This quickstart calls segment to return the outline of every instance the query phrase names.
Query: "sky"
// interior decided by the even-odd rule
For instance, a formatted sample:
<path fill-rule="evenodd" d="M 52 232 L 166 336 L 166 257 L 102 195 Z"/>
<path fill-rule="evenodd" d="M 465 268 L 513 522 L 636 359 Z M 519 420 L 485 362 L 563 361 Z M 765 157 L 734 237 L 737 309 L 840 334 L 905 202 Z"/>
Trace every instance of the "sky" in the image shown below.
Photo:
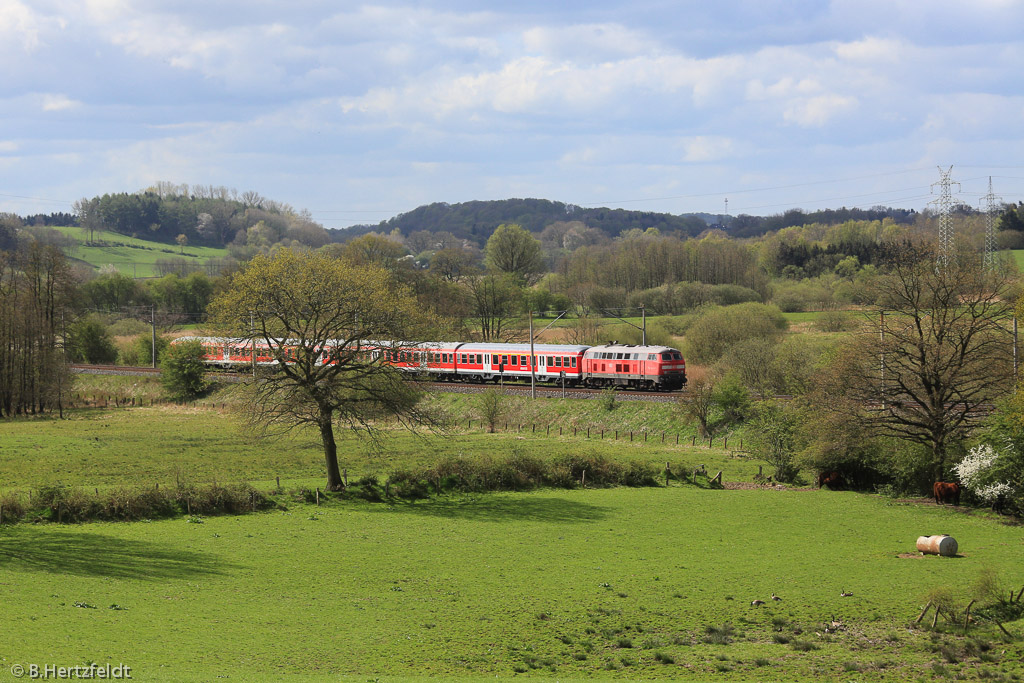
<path fill-rule="evenodd" d="M 428 203 L 532 197 L 575 204 L 662 212 L 769 215 L 792 209 L 887 206 L 923 209 L 938 198 L 940 171 L 950 168 L 955 200 L 979 207 L 989 188 L 1004 201 L 1024 201 L 1024 0 L 716 0 L 445 2 L 352 3 L 334 0 L 0 0 L 0 211 L 24 215 L 69 210 L 76 198 L 141 190 L 160 180 L 250 190 L 308 212 L 327 228 L 378 222 Z"/>

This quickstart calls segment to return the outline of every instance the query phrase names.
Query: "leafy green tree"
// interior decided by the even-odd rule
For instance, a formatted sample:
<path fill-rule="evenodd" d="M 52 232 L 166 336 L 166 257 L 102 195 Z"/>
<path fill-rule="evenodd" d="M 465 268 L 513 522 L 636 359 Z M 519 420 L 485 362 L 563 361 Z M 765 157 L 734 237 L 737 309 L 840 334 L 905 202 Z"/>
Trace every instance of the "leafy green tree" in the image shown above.
<path fill-rule="evenodd" d="M 522 336 L 522 315 L 524 304 L 524 292 L 517 277 L 509 274 L 493 272 L 470 279 L 467 283 L 471 293 L 473 308 L 473 317 L 477 320 L 481 341 L 510 341 Z"/>
<path fill-rule="evenodd" d="M 487 241 L 485 262 L 488 268 L 513 275 L 523 282 L 530 282 L 545 270 L 542 247 L 540 241 L 524 228 L 517 224 L 501 224 Z"/>
<path fill-rule="evenodd" d="M 121 364 L 129 366 L 148 367 L 152 365 L 153 359 L 153 335 L 148 332 L 137 335 L 126 348 L 122 347 L 120 358 Z M 156 359 L 158 366 L 162 363 L 170 346 L 168 337 L 161 335 L 156 335 Z"/>
<path fill-rule="evenodd" d="M 402 340 L 430 339 L 434 321 L 425 314 L 410 290 L 396 282 L 386 269 L 374 264 L 360 265 L 322 253 L 297 252 L 284 248 L 271 256 L 258 255 L 231 279 L 230 286 L 211 303 L 211 318 L 233 337 L 256 341 L 277 364 L 274 369 L 258 376 L 251 386 L 248 408 L 249 422 L 264 434 L 283 433 L 305 424 L 318 428 L 324 450 L 328 490 L 340 490 L 344 485 L 340 473 L 334 429 L 335 423 L 375 436 L 375 419 L 393 415 L 409 427 L 432 422 L 430 414 L 419 406 L 420 390 L 405 380 L 392 361 L 396 356 L 407 358 L 420 351 Z"/>
<path fill-rule="evenodd" d="M 747 420 L 751 413 L 753 404 L 749 392 L 736 373 L 728 373 L 713 387 L 711 399 L 715 407 L 721 411 L 723 423 L 727 425 L 739 424 Z"/>
<path fill-rule="evenodd" d="M 686 357 L 692 362 L 702 364 L 710 364 L 722 357 L 729 347 L 746 339 L 759 338 L 777 341 L 788 327 L 788 323 L 777 307 L 751 302 L 727 307 L 711 309 L 701 314 L 688 330 L 686 337 Z"/>
<path fill-rule="evenodd" d="M 759 404 L 750 426 L 749 438 L 751 451 L 774 468 L 774 476 L 777 481 L 790 482 L 794 480 L 799 470 L 795 462 L 797 422 L 794 412 L 785 406 L 771 401 L 766 401 Z"/>
<path fill-rule="evenodd" d="M 206 369 L 203 363 L 204 350 L 201 343 L 197 339 L 172 345 L 166 354 L 162 365 L 161 376 L 161 382 L 169 397 L 174 400 L 184 401 L 193 400 L 208 391 L 208 384 L 205 378 Z"/>
<path fill-rule="evenodd" d="M 73 324 L 68 331 L 70 355 L 73 361 L 97 364 L 111 364 L 117 360 L 118 352 L 105 325 L 93 317 L 87 317 Z"/>

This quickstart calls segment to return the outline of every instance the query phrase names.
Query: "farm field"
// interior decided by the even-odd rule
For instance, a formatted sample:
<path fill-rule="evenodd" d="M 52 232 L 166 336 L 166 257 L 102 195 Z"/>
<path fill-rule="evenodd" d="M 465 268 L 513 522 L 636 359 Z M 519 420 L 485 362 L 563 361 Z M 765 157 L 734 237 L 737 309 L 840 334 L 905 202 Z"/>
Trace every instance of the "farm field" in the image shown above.
<path fill-rule="evenodd" d="M 346 676 L 509 678 L 528 673 L 561 679 L 582 678 L 833 680 L 860 674 L 868 680 L 930 680 L 936 675 L 1012 679 L 1023 674 L 1020 643 L 1006 644 L 985 628 L 972 640 L 908 629 L 930 590 L 945 586 L 963 602 L 986 568 L 1011 585 L 1023 582 L 1024 550 L 1019 529 L 933 505 L 899 504 L 874 496 L 806 490 L 705 490 L 677 486 L 665 489 L 550 490 L 525 494 L 488 494 L 390 505 L 365 503 L 289 504 L 289 510 L 244 516 L 125 524 L 25 525 L 0 530 L 0 589 L 5 598 L 5 627 L 0 634 L 0 663 L 128 663 L 136 680 L 278 679 L 325 680 Z M 948 531 L 961 541 L 962 558 L 903 558 L 920 532 Z M 844 625 L 836 635 L 824 635 L 821 625 L 835 619 Z M 750 607 L 755 597 L 768 601 L 763 608 Z"/>
<path fill-rule="evenodd" d="M 197 269 L 207 260 L 227 258 L 227 249 L 195 246 L 187 246 L 180 248 L 176 245 L 148 241 L 113 232 L 100 230 L 94 232 L 94 241 L 108 242 L 112 246 L 86 246 L 87 234 L 84 229 L 70 226 L 52 228 L 77 241 L 78 245 L 69 250 L 69 256 L 92 265 L 96 270 L 111 263 L 120 273 L 133 277 L 154 277 L 158 275 L 155 265 L 157 260 L 184 259 L 191 261 Z"/>
<path fill-rule="evenodd" d="M 6 610 L 0 637 L 0 665 L 112 663 L 130 665 L 135 680 L 420 680 L 424 677 L 505 680 L 526 676 L 568 679 L 801 680 L 930 680 L 948 678 L 1019 680 L 1024 673 L 1021 611 L 1002 617 L 1015 639 L 1009 642 L 990 622 L 974 627 L 967 638 L 941 621 L 935 631 L 912 624 L 927 600 L 941 590 L 962 609 L 985 582 L 1005 595 L 1024 586 L 1024 536 L 1021 529 L 980 512 L 850 492 L 752 487 L 758 463 L 719 446 L 559 437 L 545 427 L 600 424 L 620 431 L 682 427 L 671 404 L 622 403 L 609 413 L 597 401 L 513 400 L 509 421 L 536 422 L 546 429 L 488 434 L 476 426 L 425 437 L 394 434 L 380 453 L 355 436 L 342 438 L 338 451 L 351 476 L 378 474 L 448 456 L 498 458 L 517 452 L 541 458 L 584 452 L 687 469 L 703 463 L 739 486 L 714 490 L 673 482 L 670 486 L 449 495 L 423 500 L 373 503 L 327 496 L 319 508 L 294 491 L 301 486 L 323 486 L 322 454 L 314 434 L 298 432 L 278 442 L 254 441 L 239 428 L 237 414 L 202 406 L 75 410 L 67 420 L 19 420 L 0 423 L 0 493 L 21 492 L 54 483 L 90 488 L 249 481 L 266 490 L 281 476 L 280 510 L 239 516 L 191 517 L 129 523 L 0 525 L 0 591 Z M 960 558 L 921 557 L 912 551 L 918 535 L 949 532 L 960 542 Z M 90 378 L 85 389 L 154 391 L 143 378 Z M 474 412 L 471 397 L 445 395 L 437 407 L 465 417 Z M 229 389 L 214 395 L 210 402 L 235 403 Z M 832 620 L 842 623 L 835 634 L 823 632 Z"/>

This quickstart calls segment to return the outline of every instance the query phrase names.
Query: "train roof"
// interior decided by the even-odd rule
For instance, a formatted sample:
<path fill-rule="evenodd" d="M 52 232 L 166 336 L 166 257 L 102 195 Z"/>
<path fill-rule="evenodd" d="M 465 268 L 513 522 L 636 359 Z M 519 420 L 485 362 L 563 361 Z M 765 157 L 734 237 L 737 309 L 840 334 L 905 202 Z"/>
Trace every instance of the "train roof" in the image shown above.
<path fill-rule="evenodd" d="M 356 340 L 352 342 L 341 340 L 328 339 L 324 344 L 327 348 L 338 345 L 356 346 L 367 349 L 388 348 L 404 350 L 420 348 L 427 349 L 453 349 L 458 346 L 460 342 L 428 342 L 361 340 Z M 204 343 L 249 345 L 253 340 L 246 338 L 239 338 L 208 336 L 181 336 L 172 342 L 199 341 Z M 274 340 L 293 345 L 298 340 Z M 257 338 L 256 345 L 264 343 L 263 339 Z"/>
<path fill-rule="evenodd" d="M 530 343 L 466 343 L 458 347 L 459 352 L 468 351 L 474 352 L 505 353 L 530 353 L 531 347 Z M 588 350 L 589 346 L 582 345 L 546 344 L 534 343 L 534 354 L 548 353 L 565 354 L 578 354 Z"/>
<path fill-rule="evenodd" d="M 640 353 L 661 353 L 666 351 L 679 352 L 676 348 L 658 345 L 640 345 L 618 344 L 609 344 L 605 345 L 589 347 L 589 352 L 617 352 Z"/>

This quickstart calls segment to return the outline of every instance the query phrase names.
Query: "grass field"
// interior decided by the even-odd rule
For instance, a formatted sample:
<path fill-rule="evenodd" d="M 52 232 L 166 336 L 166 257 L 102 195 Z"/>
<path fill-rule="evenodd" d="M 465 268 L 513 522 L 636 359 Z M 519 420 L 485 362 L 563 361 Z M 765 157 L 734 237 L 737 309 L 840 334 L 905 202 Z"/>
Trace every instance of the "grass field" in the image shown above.
<path fill-rule="evenodd" d="M 98 269 L 111 263 L 120 273 L 135 277 L 153 277 L 158 275 L 155 266 L 156 260 L 187 259 L 197 268 L 209 259 L 220 259 L 228 257 L 227 250 L 207 247 L 189 246 L 181 248 L 176 245 L 147 241 L 108 231 L 94 231 L 93 240 L 97 242 L 106 242 L 112 246 L 86 246 L 87 234 L 84 229 L 76 227 L 55 227 L 54 229 L 79 242 L 77 246 L 70 248 L 68 256 L 87 263 Z"/>
<path fill-rule="evenodd" d="M 887 680 L 979 679 L 1019 680 L 1024 671 L 1020 612 L 1001 618 L 1017 638 L 1010 642 L 988 621 L 964 636 L 941 621 L 935 631 L 911 624 L 932 592 L 940 589 L 962 609 L 986 578 L 1005 595 L 1024 586 L 1024 537 L 1019 528 L 983 514 L 872 495 L 804 489 L 706 490 L 674 482 L 670 487 L 560 490 L 447 496 L 413 502 L 370 503 L 330 498 L 319 508 L 288 492 L 278 498 L 287 510 L 247 515 L 128 523 L 0 526 L 0 593 L 5 607 L 0 639 L 0 668 L 32 664 L 128 663 L 136 680 L 315 680 L 440 677 L 508 679 L 530 675 L 566 679 Z M 17 491 L 57 482 L 83 487 L 245 480 L 267 484 L 279 475 L 284 489 L 323 484 L 322 453 L 310 433 L 271 443 L 253 441 L 239 429 L 237 415 L 207 408 L 147 408 L 75 411 L 67 421 L 28 420 L 0 423 L 0 488 Z M 339 450 L 350 473 L 379 473 L 446 455 L 499 456 L 514 449 L 544 458 L 584 449 L 611 457 L 723 468 L 726 481 L 751 481 L 758 464 L 718 448 L 585 440 L 513 431 L 496 434 L 459 428 L 438 437 L 395 436 L 380 453 L 354 437 L 344 437 Z M 610 414 L 592 401 L 518 401 L 511 414 L 556 426 L 608 421 L 624 429 L 676 425 L 671 406 L 624 403 Z M 913 552 L 917 535 L 949 532 L 960 542 L 960 558 L 921 557 Z M 473 398 L 444 397 L 447 410 L 469 416 Z M 843 624 L 835 635 L 822 630 L 833 619 Z"/>
<path fill-rule="evenodd" d="M 1014 261 L 1017 267 L 1018 271 L 1024 273 L 1024 250 L 1012 250 L 1011 252 Z"/>
<path fill-rule="evenodd" d="M 832 680 L 861 671 L 871 680 L 931 679 L 936 671 L 956 675 L 1019 676 L 1022 672 L 1020 643 L 1005 645 L 986 629 L 976 656 L 964 654 L 968 640 L 907 629 L 931 588 L 947 587 L 963 602 L 984 567 L 1020 584 L 1024 558 L 1019 529 L 945 509 L 892 503 L 878 497 L 817 491 L 716 491 L 678 488 L 557 491 L 440 499 L 412 504 L 292 504 L 286 512 L 207 519 L 201 524 L 178 520 L 129 524 L 22 526 L 0 531 L 0 585 L 5 596 L 5 627 L 0 635 L 0 660 L 6 668 L 15 663 L 127 663 L 138 680 L 273 679 L 285 675 L 324 680 L 336 676 L 511 676 L 529 672 L 561 678 L 641 678 Z M 961 541 L 962 558 L 906 558 L 918 533 L 948 531 Z M 822 635 L 822 624 L 836 619 L 844 626 L 836 635 Z M 749 606 L 755 597 L 769 602 L 762 609 Z"/>
<path fill-rule="evenodd" d="M 68 420 L 26 420 L 0 425 L 0 490 L 24 490 L 50 484 L 92 487 L 172 485 L 181 480 L 196 483 L 245 481 L 267 485 L 280 476 L 284 485 L 322 486 L 325 476 L 318 432 L 301 430 L 276 441 L 258 441 L 242 429 L 234 413 L 200 406 L 192 408 L 174 406 L 78 411 Z M 375 475 L 383 478 L 397 466 L 418 466 L 446 456 L 501 457 L 517 452 L 546 459 L 581 451 L 621 461 L 636 460 L 664 465 L 669 460 L 677 471 L 690 471 L 701 463 L 733 480 L 750 480 L 757 471 L 756 461 L 731 455 L 740 443 L 734 438 L 732 451 L 722 448 L 722 439 L 713 447 L 691 447 L 691 429 L 681 423 L 672 406 L 624 402 L 610 414 L 594 402 L 546 400 L 538 407 L 523 399 L 510 399 L 510 409 L 497 434 L 488 434 L 477 419 L 469 430 L 464 419 L 441 433 L 412 434 L 386 428 L 382 445 L 343 431 L 339 433 L 339 459 L 351 476 Z M 444 408 L 452 414 L 475 417 L 471 398 L 445 396 Z"/>

